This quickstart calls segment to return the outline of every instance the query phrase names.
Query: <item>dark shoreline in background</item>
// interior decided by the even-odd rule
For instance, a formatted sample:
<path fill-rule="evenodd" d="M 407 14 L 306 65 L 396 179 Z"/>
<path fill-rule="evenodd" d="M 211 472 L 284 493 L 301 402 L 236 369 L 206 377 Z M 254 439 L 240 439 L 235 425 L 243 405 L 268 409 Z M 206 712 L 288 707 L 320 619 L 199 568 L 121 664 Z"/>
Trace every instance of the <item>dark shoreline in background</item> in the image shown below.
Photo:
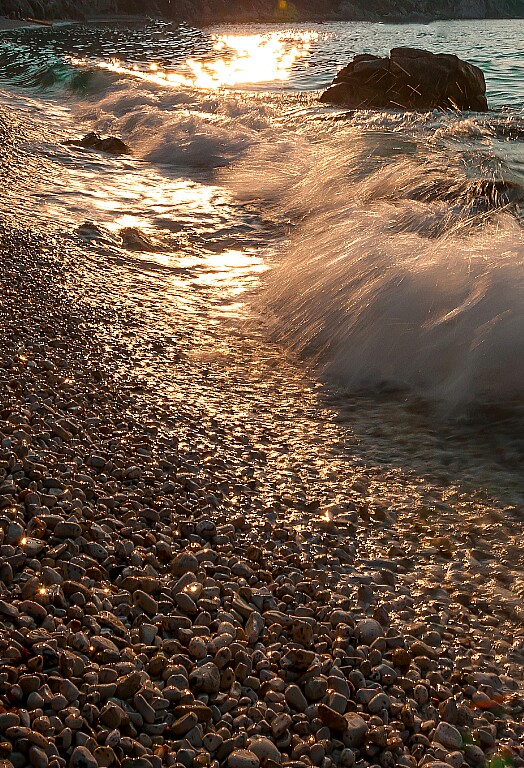
<path fill-rule="evenodd" d="M 142 16 L 203 26 L 220 23 L 256 23 L 362 21 L 392 23 L 425 23 L 448 20 L 516 19 L 524 18 L 524 0 L 408 0 L 376 0 L 373 10 L 365 0 L 346 2 L 339 0 L 300 0 L 275 2 L 266 0 L 239 0 L 233 4 L 220 0 L 209 0 L 204 4 L 191 0 L 149 0 L 140 3 L 133 0 L 101 0 L 94 4 L 85 0 L 0 0 L 0 17 L 18 14 L 23 18 L 88 21 L 95 18 L 112 20 L 117 16 L 123 20 Z"/>

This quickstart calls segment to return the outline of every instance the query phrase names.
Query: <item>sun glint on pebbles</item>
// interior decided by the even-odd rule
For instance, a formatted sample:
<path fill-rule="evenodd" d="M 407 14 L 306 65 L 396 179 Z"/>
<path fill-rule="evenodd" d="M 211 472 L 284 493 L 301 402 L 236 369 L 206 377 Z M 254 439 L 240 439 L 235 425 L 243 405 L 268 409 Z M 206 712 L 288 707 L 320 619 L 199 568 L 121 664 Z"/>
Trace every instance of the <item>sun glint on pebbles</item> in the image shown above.
<path fill-rule="evenodd" d="M 426 594 L 423 579 L 415 600 L 416 572 L 403 581 L 408 562 L 401 547 L 392 544 L 388 559 L 363 560 L 354 541 L 371 537 L 381 518 L 334 506 L 304 527 L 266 515 L 255 480 L 237 477 L 237 466 L 223 459 L 219 469 L 200 474 L 209 457 L 179 446 L 164 430 L 164 415 L 130 396 L 133 384 L 119 380 L 114 361 L 105 352 L 101 305 L 72 275 L 71 256 L 52 247 L 42 237 L 2 228 L 0 242 L 0 768 L 279 768 L 354 768 L 468 768 L 524 767 L 524 700 L 514 671 L 523 660 L 517 647 L 501 639 L 493 623 L 480 640 L 469 632 L 471 595 L 443 590 L 436 575 Z M 201 426 L 196 418 L 179 428 L 198 435 Z M 233 501 L 221 507 L 220 488 L 231 488 Z M 354 479 L 353 493 L 364 495 L 368 486 Z M 244 504 L 236 509 L 234 499 L 243 492 Z"/>
<path fill-rule="evenodd" d="M 426 624 L 409 611 L 408 590 L 399 586 L 397 598 L 405 597 L 403 620 L 393 617 L 379 595 L 393 589 L 367 579 L 330 577 L 298 539 L 292 526 L 269 528 L 253 542 L 245 515 L 226 518 L 206 504 L 207 489 L 187 482 L 191 474 L 183 455 L 155 444 L 154 430 L 140 436 L 142 451 L 136 451 L 137 434 L 122 428 L 122 403 L 108 381 L 88 362 L 96 342 L 74 322 L 61 294 L 59 261 L 27 235 L 3 232 L 1 265 L 3 334 L 0 343 L 1 410 L 0 415 L 0 652 L 0 744 L 2 768 L 197 767 L 278 768 L 393 766 L 443 768 L 524 765 L 522 745 L 524 703 L 515 683 L 500 670 L 477 671 L 466 652 L 469 638 L 437 612 Z"/>

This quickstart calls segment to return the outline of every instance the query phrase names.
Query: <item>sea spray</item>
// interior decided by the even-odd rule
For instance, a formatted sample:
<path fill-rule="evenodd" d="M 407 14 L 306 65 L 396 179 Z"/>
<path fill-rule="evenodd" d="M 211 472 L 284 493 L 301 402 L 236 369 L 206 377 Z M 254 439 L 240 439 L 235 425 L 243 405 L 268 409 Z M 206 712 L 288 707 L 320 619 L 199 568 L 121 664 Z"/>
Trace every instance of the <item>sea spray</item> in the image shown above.
<path fill-rule="evenodd" d="M 314 88 L 329 82 L 337 65 L 344 63 L 351 50 L 387 50 L 401 33 L 396 26 L 337 25 L 301 30 L 312 43 L 308 61 L 296 59 L 283 80 L 263 88 L 259 84 L 207 89 L 161 81 L 161 74 L 183 72 L 188 60 L 224 55 L 212 48 L 215 34 L 152 26 L 138 32 L 78 28 L 20 32 L 4 38 L 2 78 L 26 87 L 28 105 L 32 88 L 45 86 L 48 66 L 55 86 L 32 106 L 42 113 L 42 142 L 67 89 L 70 118 L 60 123 L 61 141 L 80 127 L 123 137 L 133 150 L 132 159 L 117 162 L 102 157 L 72 154 L 50 138 L 44 150 L 53 166 L 54 187 L 46 189 L 47 213 L 61 222 L 73 218 L 111 227 L 135 226 L 155 236 L 184 230 L 184 248 L 197 247 L 206 261 L 206 250 L 257 248 L 257 258 L 267 259 L 272 268 L 264 278 L 252 305 L 273 317 L 275 336 L 315 366 L 320 375 L 349 389 L 389 385 L 405 387 L 451 404 L 486 398 L 504 402 L 522 393 L 522 228 L 522 189 L 524 182 L 522 141 L 502 141 L 500 136 L 518 136 L 522 122 L 520 81 L 511 73 L 515 61 L 499 52 L 502 29 L 495 30 L 480 52 L 471 45 L 478 37 L 476 27 L 450 24 L 445 35 L 427 26 L 402 28 L 402 44 L 416 44 L 421 34 L 433 50 L 452 49 L 484 66 L 491 102 L 499 111 L 486 116 L 365 112 L 348 114 L 320 106 Z M 97 174 L 98 195 L 88 195 L 90 174 Z M 106 67 L 120 53 L 124 69 Z M 87 86 L 82 92 L 71 85 L 82 75 Z M 70 187 L 79 191 L 71 208 Z M 195 204 L 185 205 L 187 189 Z M 44 76 L 30 74 L 32 65 Z M 181 207 L 178 188 L 185 190 Z M 143 76 L 132 75 L 135 65 Z"/>
<path fill-rule="evenodd" d="M 479 179 L 468 179 L 460 165 L 441 152 L 389 133 L 352 131 L 347 129 L 327 142 L 296 141 L 258 148 L 230 176 L 240 198 L 257 198 L 281 216 L 289 216 L 293 223 L 279 263 L 269 275 L 261 302 L 274 315 L 274 335 L 315 366 L 322 376 L 349 390 L 386 385 L 407 388 L 452 405 L 484 399 L 500 401 L 521 397 L 524 392 L 524 308 L 521 301 L 524 284 L 524 238 L 515 206 L 499 205 L 496 194 L 472 194 Z M 484 191 L 493 187 L 484 181 Z"/>

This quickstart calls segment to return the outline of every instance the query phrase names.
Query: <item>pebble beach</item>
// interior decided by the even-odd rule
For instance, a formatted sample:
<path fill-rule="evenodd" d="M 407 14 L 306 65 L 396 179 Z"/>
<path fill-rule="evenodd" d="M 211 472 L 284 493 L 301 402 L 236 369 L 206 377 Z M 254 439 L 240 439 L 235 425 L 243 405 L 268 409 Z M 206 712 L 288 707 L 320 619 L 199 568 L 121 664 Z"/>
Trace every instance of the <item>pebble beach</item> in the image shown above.
<path fill-rule="evenodd" d="M 46 173 L 45 163 L 27 151 L 28 116 L 0 111 L 0 159 L 4 197 L 0 238 L 0 768 L 279 768 L 394 768 L 499 768 L 524 766 L 524 580 L 520 534 L 522 508 L 502 505 L 399 468 L 387 469 L 349 438 L 334 399 L 327 400 L 312 378 L 263 335 L 177 313 L 168 273 L 121 259 L 116 252 L 84 249 L 78 238 L 44 231 L 5 203 L 14 189 L 27 191 Z"/>

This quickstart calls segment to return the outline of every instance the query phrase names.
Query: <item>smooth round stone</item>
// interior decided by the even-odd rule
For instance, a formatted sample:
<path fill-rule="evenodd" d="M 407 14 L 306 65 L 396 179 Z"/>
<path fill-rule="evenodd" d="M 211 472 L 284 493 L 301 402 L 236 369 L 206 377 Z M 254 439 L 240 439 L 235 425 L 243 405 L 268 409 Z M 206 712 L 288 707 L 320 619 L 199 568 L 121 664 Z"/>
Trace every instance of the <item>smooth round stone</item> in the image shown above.
<path fill-rule="evenodd" d="M 78 730 L 83 726 L 84 722 L 81 714 L 77 712 L 68 713 L 63 720 L 64 724 L 68 727 L 74 730 Z"/>
<path fill-rule="evenodd" d="M 341 753 L 340 758 L 340 766 L 343 768 L 352 768 L 355 764 L 355 753 L 349 748 L 344 748 Z"/>
<path fill-rule="evenodd" d="M 73 737 L 73 733 L 70 728 L 66 727 L 59 734 L 60 738 L 63 748 L 67 750 L 71 746 Z"/>
<path fill-rule="evenodd" d="M 112 748 L 105 746 L 96 748 L 93 754 L 99 767 L 100 768 L 108 768 L 116 762 L 116 756 Z"/>
<path fill-rule="evenodd" d="M 296 642 L 309 647 L 313 642 L 314 637 L 313 628 L 309 623 L 301 621 L 296 621 L 293 625 L 292 629 L 293 639 Z"/>
<path fill-rule="evenodd" d="M 141 675 L 139 671 L 133 672 L 118 679 L 116 694 L 119 699 L 127 699 L 132 697 L 141 686 Z"/>
<path fill-rule="evenodd" d="M 140 607 L 144 611 L 149 615 L 154 616 L 158 611 L 158 603 L 153 597 L 142 590 L 136 590 L 133 594 L 133 599 L 134 603 Z"/>
<path fill-rule="evenodd" d="M 433 737 L 433 741 L 443 745 L 446 748 L 455 750 L 461 748 L 463 744 L 462 734 L 451 724 L 444 722 L 440 722 L 436 728 Z"/>
<path fill-rule="evenodd" d="M 253 644 L 256 643 L 265 625 L 265 622 L 263 618 L 257 611 L 253 611 L 250 615 L 245 626 L 246 638 L 249 644 Z"/>
<path fill-rule="evenodd" d="M 248 740 L 247 748 L 256 755 L 262 763 L 269 759 L 279 764 L 282 760 L 282 756 L 279 750 L 276 746 L 270 739 L 261 736 Z"/>
<path fill-rule="evenodd" d="M 192 712 L 189 712 L 174 722 L 171 728 L 172 733 L 175 737 L 179 737 L 184 736 L 196 726 L 198 722 L 198 718 L 196 714 Z"/>
<path fill-rule="evenodd" d="M 47 768 L 49 760 L 47 755 L 44 750 L 34 745 L 29 748 L 29 758 L 32 768 Z"/>
<path fill-rule="evenodd" d="M 139 628 L 139 637 L 141 642 L 147 645 L 152 645 L 158 633 L 158 628 L 155 626 L 150 624 L 144 623 Z"/>
<path fill-rule="evenodd" d="M 76 522 L 72 521 L 64 521 L 57 524 L 54 530 L 55 537 L 64 538 L 76 538 L 82 535 L 82 529 L 80 524 Z"/>
<path fill-rule="evenodd" d="M 196 753 L 193 749 L 187 748 L 179 749 L 176 755 L 177 761 L 188 768 L 192 768 L 190 767 L 193 766 L 196 755 Z"/>
<path fill-rule="evenodd" d="M 281 737 L 286 731 L 292 723 L 292 718 L 286 713 L 281 713 L 274 718 L 271 723 L 271 729 L 273 736 L 277 739 Z"/>
<path fill-rule="evenodd" d="M 337 692 L 331 692 L 329 696 L 328 702 L 328 706 L 336 712 L 343 715 L 347 709 L 348 696 Z"/>
<path fill-rule="evenodd" d="M 340 609 L 336 609 L 330 614 L 329 620 L 332 626 L 335 627 L 341 624 L 349 626 L 354 628 L 354 622 L 353 615 L 348 611 L 344 611 Z"/>
<path fill-rule="evenodd" d="M 14 521 L 9 523 L 6 534 L 6 543 L 11 544 L 18 545 L 20 541 L 23 538 L 25 531 L 24 527 L 19 523 Z"/>
<path fill-rule="evenodd" d="M 220 671 L 214 663 L 210 662 L 196 669 L 190 674 L 189 679 L 190 685 L 197 689 L 199 691 L 206 693 L 217 693 L 220 686 Z"/>
<path fill-rule="evenodd" d="M 25 615 L 30 616 L 40 621 L 46 620 L 47 615 L 47 611 L 45 607 L 33 601 L 29 600 L 23 600 L 19 605 L 19 609 L 21 614 Z"/>
<path fill-rule="evenodd" d="M 142 716 L 145 722 L 149 724 L 153 724 L 155 720 L 155 711 L 153 707 L 149 703 L 141 694 L 136 694 L 133 700 L 135 708 Z"/>
<path fill-rule="evenodd" d="M 259 768 L 260 762 L 259 758 L 253 751 L 245 749 L 240 750 L 235 750 L 228 756 L 228 768 Z"/>
<path fill-rule="evenodd" d="M 310 753 L 309 754 L 311 762 L 316 766 L 320 766 L 325 757 L 325 748 L 320 744 L 313 744 L 310 749 Z"/>
<path fill-rule="evenodd" d="M 486 764 L 486 756 L 481 748 L 476 745 L 472 744 L 467 744 L 464 749 L 465 755 L 467 761 L 470 765 L 482 767 Z"/>
<path fill-rule="evenodd" d="M 461 768 L 464 762 L 464 755 L 459 751 L 454 751 L 446 755 L 446 762 L 453 768 Z"/>
<path fill-rule="evenodd" d="M 118 729 L 113 729 L 115 730 L 110 731 L 105 740 L 105 746 L 112 748 L 118 745 L 121 737 Z"/>
<path fill-rule="evenodd" d="M 317 701 L 325 696 L 328 688 L 328 683 L 327 678 L 320 676 L 316 676 L 307 679 L 304 684 L 304 691 L 306 698 L 310 701 Z"/>
<path fill-rule="evenodd" d="M 187 552 L 183 552 L 174 559 L 171 567 L 171 571 L 174 576 L 181 576 L 188 572 L 195 573 L 198 569 L 198 559 L 191 553 Z"/>
<path fill-rule="evenodd" d="M 98 764 L 91 752 L 85 746 L 77 746 L 72 753 L 70 763 L 71 768 L 98 768 Z"/>
<path fill-rule="evenodd" d="M 100 456 L 96 455 L 90 455 L 87 460 L 87 464 L 96 468 L 102 468 L 104 467 L 106 463 L 106 459 Z"/>
<path fill-rule="evenodd" d="M 4 733 L 6 729 L 10 727 L 16 727 L 20 725 L 20 716 L 15 713 L 4 713 L 0 715 L 0 731 Z"/>
<path fill-rule="evenodd" d="M 35 691 L 31 691 L 27 698 L 26 708 L 30 711 L 34 709 L 38 709 L 44 706 L 44 700 L 40 694 Z"/>
<path fill-rule="evenodd" d="M 37 555 L 44 549 L 45 543 L 37 539 L 28 538 L 23 546 L 25 554 L 30 557 L 33 557 Z"/>
<path fill-rule="evenodd" d="M 77 564 L 66 561 L 61 565 L 61 571 L 64 578 L 77 582 L 80 582 L 85 575 L 86 571 L 83 567 Z"/>
<path fill-rule="evenodd" d="M 417 704 L 423 705 L 427 703 L 429 699 L 429 693 L 427 688 L 423 685 L 416 685 L 413 692 L 413 697 Z"/>
<path fill-rule="evenodd" d="M 9 756 L 9 761 L 6 760 L 5 763 L 6 763 L 5 768 L 27 768 L 27 755 L 21 752 L 17 751 L 12 751 Z M 1 768 L 5 766 L 0 763 Z"/>
<path fill-rule="evenodd" d="M 332 730 L 345 731 L 347 726 L 347 722 L 343 715 L 330 707 L 323 704 L 318 704 L 318 716 L 322 723 L 330 729 Z"/>
<path fill-rule="evenodd" d="M 215 752 L 219 748 L 223 742 L 223 738 L 220 734 L 212 732 L 208 732 L 203 738 L 203 745 L 207 751 L 211 753 Z"/>
<path fill-rule="evenodd" d="M 379 664 L 373 671 L 374 679 L 380 680 L 383 685 L 389 685 L 393 683 L 397 678 L 398 674 L 394 669 L 387 664 Z"/>
<path fill-rule="evenodd" d="M 426 763 L 425 764 L 424 768 L 450 768 L 450 764 L 446 762 L 440 761 L 434 761 Z"/>
<path fill-rule="evenodd" d="M 361 704 L 368 705 L 371 700 L 377 695 L 376 689 L 362 688 L 356 691 L 356 693 L 354 698 L 357 703 Z"/>
<path fill-rule="evenodd" d="M 190 655 L 193 659 L 199 660 L 203 659 L 207 654 L 207 647 L 205 642 L 199 637 L 193 637 L 190 641 L 188 645 L 188 651 Z"/>
<path fill-rule="evenodd" d="M 79 698 L 80 693 L 78 688 L 70 681 L 66 679 L 61 679 L 59 687 L 60 693 L 65 696 L 68 702 L 72 702 Z"/>
<path fill-rule="evenodd" d="M 368 728 L 366 721 L 363 718 L 356 714 L 351 713 L 345 716 L 347 723 L 347 728 L 342 737 L 343 742 L 345 746 L 350 748 L 355 747 L 359 747 L 363 745 Z"/>
<path fill-rule="evenodd" d="M 190 744 L 194 747 L 198 749 L 202 747 L 202 734 L 201 729 L 197 726 L 196 726 L 186 733 L 185 737 Z"/>
<path fill-rule="evenodd" d="M 113 702 L 108 702 L 102 709 L 100 712 L 100 721 L 112 729 L 118 728 L 125 718 L 125 714 L 121 707 Z"/>
<path fill-rule="evenodd" d="M 204 538 L 209 538 L 213 537 L 216 533 L 216 528 L 215 523 L 211 520 L 205 519 L 199 521 L 196 526 L 196 534 Z"/>
<path fill-rule="evenodd" d="M 195 615 L 198 613 L 198 609 L 194 601 L 188 594 L 184 592 L 180 592 L 175 595 L 174 598 L 178 606 L 183 612 L 191 615 Z"/>
<path fill-rule="evenodd" d="M 355 629 L 355 634 L 360 643 L 367 645 L 371 645 L 376 640 L 384 635 L 384 629 L 375 619 L 365 619 L 358 622 Z"/>
<path fill-rule="evenodd" d="M 368 711 L 373 714 L 377 714 L 383 710 L 388 708 L 390 701 L 389 697 L 383 693 L 379 693 L 370 700 L 368 704 Z"/>

